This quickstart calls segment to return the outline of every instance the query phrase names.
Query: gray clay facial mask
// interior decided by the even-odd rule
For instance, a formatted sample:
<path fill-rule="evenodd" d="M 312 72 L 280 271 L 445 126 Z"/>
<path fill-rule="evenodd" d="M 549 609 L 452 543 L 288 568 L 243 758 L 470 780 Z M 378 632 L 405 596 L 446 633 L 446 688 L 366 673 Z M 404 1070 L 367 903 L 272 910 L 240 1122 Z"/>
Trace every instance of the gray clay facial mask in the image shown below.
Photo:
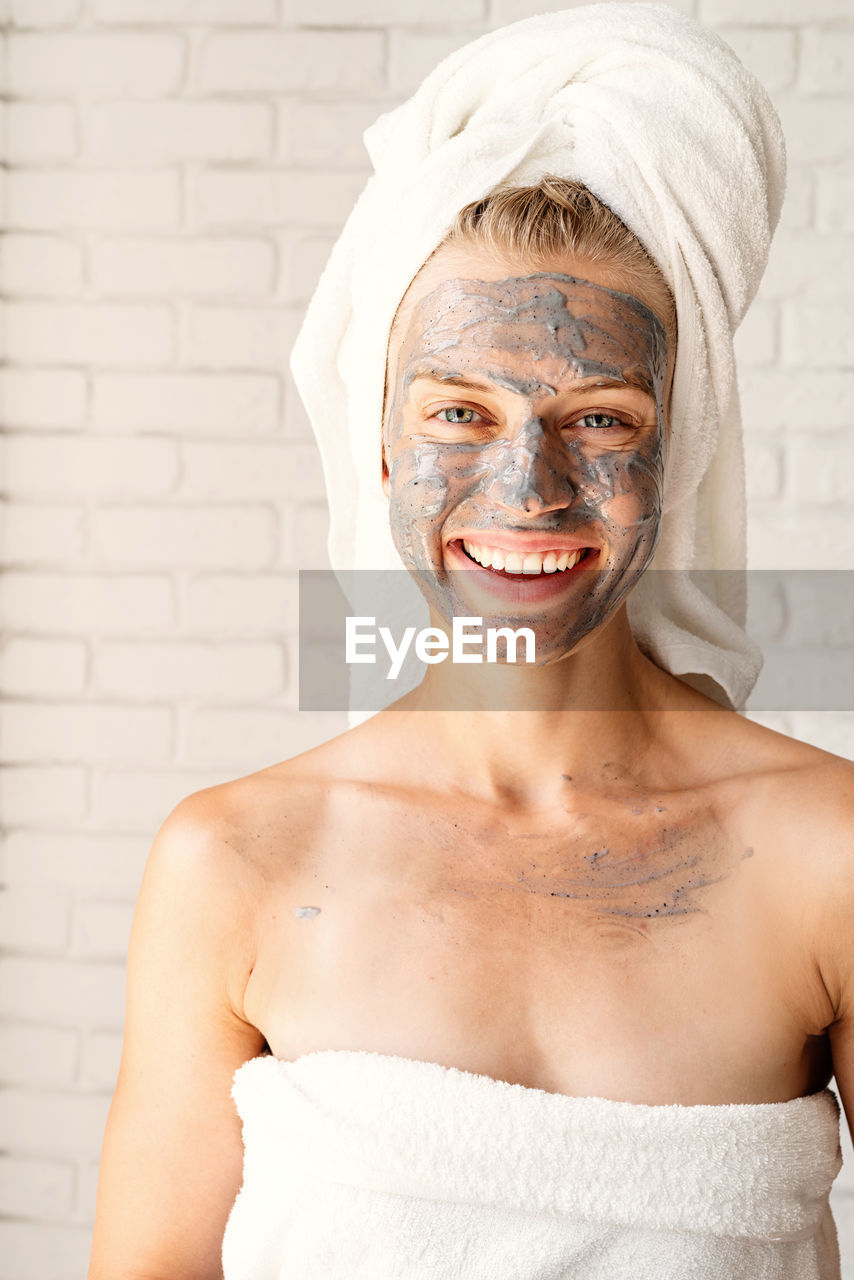
<path fill-rule="evenodd" d="M 612 615 L 653 555 L 660 526 L 665 437 L 663 400 L 667 367 L 667 338 L 661 321 L 635 297 L 562 274 L 541 273 L 493 282 L 452 279 L 441 284 L 415 306 L 393 371 L 386 431 L 392 536 L 405 565 L 414 572 L 428 601 L 447 622 L 459 615 L 489 616 L 490 626 L 533 626 L 537 635 L 537 664 L 558 659 Z M 485 608 L 474 584 L 495 571 L 472 562 L 470 575 L 462 541 L 489 546 L 490 538 L 524 531 L 585 544 L 579 563 L 544 599 L 522 577 L 503 581 L 504 600 Z"/>

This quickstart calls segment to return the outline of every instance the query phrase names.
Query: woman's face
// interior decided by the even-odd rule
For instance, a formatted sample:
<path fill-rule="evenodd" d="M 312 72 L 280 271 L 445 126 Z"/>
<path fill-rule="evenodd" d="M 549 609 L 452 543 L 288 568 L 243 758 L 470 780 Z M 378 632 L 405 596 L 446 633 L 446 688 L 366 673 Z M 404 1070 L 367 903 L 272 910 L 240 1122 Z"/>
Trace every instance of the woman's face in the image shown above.
<path fill-rule="evenodd" d="M 390 347 L 383 464 L 393 539 L 406 567 L 414 572 L 429 603 L 448 623 L 453 616 L 479 616 L 496 625 L 534 628 L 538 665 L 561 658 L 610 617 L 653 555 L 661 519 L 669 347 L 663 323 L 642 299 L 626 289 L 616 266 L 565 260 L 542 270 L 454 246 L 440 250 L 417 277 L 403 304 Z"/>

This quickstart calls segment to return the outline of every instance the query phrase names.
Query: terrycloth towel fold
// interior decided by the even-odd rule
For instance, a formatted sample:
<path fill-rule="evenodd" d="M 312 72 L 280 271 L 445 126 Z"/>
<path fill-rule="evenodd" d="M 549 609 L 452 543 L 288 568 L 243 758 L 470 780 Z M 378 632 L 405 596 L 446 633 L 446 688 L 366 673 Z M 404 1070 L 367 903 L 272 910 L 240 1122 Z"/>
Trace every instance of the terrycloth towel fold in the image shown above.
<path fill-rule="evenodd" d="M 743 569 L 745 562 L 743 463 L 732 337 L 758 286 L 783 197 L 785 162 L 779 122 L 766 92 L 717 36 L 663 3 L 605 3 L 535 17 L 482 37 L 442 62 L 406 104 L 381 118 L 364 136 L 375 170 L 334 249 L 295 346 L 291 365 L 316 433 L 324 465 L 331 513 L 330 556 L 335 570 L 400 568 L 381 487 L 380 438 L 386 344 L 395 311 L 412 278 L 449 229 L 459 209 L 500 186 L 525 186 L 550 173 L 582 181 L 634 231 L 664 273 L 676 300 L 679 335 L 671 414 L 672 438 L 665 487 L 666 515 L 653 569 Z M 666 670 L 710 676 L 735 706 L 742 704 L 758 674 L 761 658 L 744 633 L 744 591 L 738 573 L 692 581 L 687 575 L 646 575 L 629 600 L 632 625 L 641 644 Z"/>
<path fill-rule="evenodd" d="M 839 1280 L 839 1258 L 827 1193 L 840 1166 L 838 1104 L 830 1090 L 784 1103 L 716 1106 L 653 1106 L 552 1094 L 429 1063 L 372 1053 L 330 1051 L 308 1054 L 289 1064 L 270 1057 L 253 1059 L 238 1070 L 232 1091 L 244 1126 L 244 1184 L 231 1213 L 223 1246 L 225 1280 L 571 1280 Z"/>

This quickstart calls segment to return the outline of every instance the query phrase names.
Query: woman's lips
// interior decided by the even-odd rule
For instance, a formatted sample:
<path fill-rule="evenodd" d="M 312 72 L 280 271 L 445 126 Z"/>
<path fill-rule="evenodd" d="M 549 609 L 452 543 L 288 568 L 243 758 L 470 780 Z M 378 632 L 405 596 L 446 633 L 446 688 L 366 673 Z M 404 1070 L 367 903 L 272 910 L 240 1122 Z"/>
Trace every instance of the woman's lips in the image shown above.
<path fill-rule="evenodd" d="M 483 566 L 465 551 L 460 538 L 445 545 L 445 566 L 452 571 L 464 571 L 467 577 L 460 585 L 464 587 L 467 598 L 481 593 L 494 603 L 517 605 L 539 605 L 558 597 L 572 588 L 577 582 L 579 573 L 594 567 L 599 558 L 598 548 L 587 547 L 564 553 L 571 560 L 577 553 L 579 557 L 571 567 L 544 572 L 509 572 L 505 569 Z"/>

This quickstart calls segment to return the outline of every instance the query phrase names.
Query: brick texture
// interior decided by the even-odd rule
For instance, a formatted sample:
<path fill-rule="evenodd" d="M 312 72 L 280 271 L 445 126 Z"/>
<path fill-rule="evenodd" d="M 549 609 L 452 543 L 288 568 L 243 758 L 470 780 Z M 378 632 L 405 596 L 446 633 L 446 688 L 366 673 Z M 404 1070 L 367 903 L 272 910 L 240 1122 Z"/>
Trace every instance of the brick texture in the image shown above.
<path fill-rule="evenodd" d="M 15 234 L 5 236 L 1 263 L 3 292 L 7 296 L 19 294 L 25 297 L 39 296 L 56 297 L 79 295 L 83 287 L 84 257 L 82 246 L 54 236 Z"/>
<path fill-rule="evenodd" d="M 485 17 L 485 0 L 362 0 L 357 7 L 345 0 L 295 0 L 294 6 L 296 21 L 314 26 L 346 26 L 359 25 L 381 27 L 389 25 L 430 24 L 478 20 Z"/>
<path fill-rule="evenodd" d="M 0 1267 L 1 1280 L 79 1280 L 79 1276 L 85 1273 L 88 1258 L 90 1233 L 85 1226 L 71 1226 L 10 1220 L 0 1223 Z"/>
<path fill-rule="evenodd" d="M 173 171 L 131 173 L 77 170 L 68 172 L 54 169 L 21 169 L 9 173 L 7 188 L 7 223 L 12 229 L 33 230 L 144 230 L 176 227 L 180 219 L 181 197 L 180 175 Z"/>
<path fill-rule="evenodd" d="M 174 350 L 174 321 L 169 309 L 163 305 L 140 306 L 93 306 L 70 304 L 11 302 L 6 305 L 7 353 L 12 362 L 38 364 L 159 366 L 170 361 Z"/>
<path fill-rule="evenodd" d="M 174 23 L 183 26 L 196 23 L 222 25 L 235 23 L 241 26 L 252 24 L 266 24 L 277 21 L 277 0 L 92 0 L 91 11 L 98 21 L 115 24 Z"/>
<path fill-rule="evenodd" d="M 92 516 L 92 542 L 94 554 L 105 564 L 146 567 L 153 565 L 166 568 L 215 566 L 259 568 L 271 563 L 274 546 L 274 520 L 272 512 L 256 506 L 235 507 L 145 506 L 117 506 L 98 510 Z"/>
<path fill-rule="evenodd" d="M 175 240 L 126 238 L 107 240 L 95 245 L 90 259 L 91 280 L 95 289 L 102 295 L 160 295 L 170 293 L 183 296 L 206 295 L 255 295 L 269 293 L 274 283 L 275 259 L 273 247 L 261 239 L 241 239 L 234 237 L 207 239 L 193 237 Z"/>
<path fill-rule="evenodd" d="M 13 34 L 8 37 L 8 88 L 14 96 L 55 98 L 157 97 L 174 92 L 180 84 L 185 54 L 184 41 L 176 35 L 53 34 Z"/>
<path fill-rule="evenodd" d="M 17 766 L 0 768 L 0 800 L 4 821 L 10 828 L 33 827 L 43 830 L 59 827 L 65 829 L 84 820 L 89 808 L 87 770 L 80 766 L 49 766 Z"/>
<path fill-rule="evenodd" d="M 0 370 L 0 385 L 6 426 L 12 428 L 62 428 L 73 429 L 84 425 L 86 417 L 86 378 L 83 372 L 36 367 Z"/>
<path fill-rule="evenodd" d="M 94 819 L 103 827 L 125 833 L 140 833 L 148 844 L 167 813 L 187 794 L 221 782 L 228 776 L 228 771 L 221 767 L 202 769 L 179 768 L 173 764 L 167 769 L 112 768 L 108 766 L 95 770 L 92 782 L 92 802 Z"/>
<path fill-rule="evenodd" d="M 132 908 L 152 835 L 181 796 L 306 749 L 343 728 L 342 717 L 297 712 L 298 568 L 324 566 L 327 519 L 318 453 L 287 372 L 287 355 L 307 300 L 369 169 L 361 134 L 444 57 L 476 35 L 568 1 L 564 0 L 6 0 L 5 232 L 0 265 L 6 360 L 0 374 L 4 431 L 0 608 L 0 940 L 0 1280 L 71 1280 L 85 1273 L 100 1137 L 118 1064 L 124 1004 L 124 957 Z M 854 329 L 850 296 L 854 290 L 854 20 L 849 0 L 677 0 L 676 7 L 714 25 L 765 84 L 781 111 L 789 149 L 788 193 L 768 272 L 738 337 L 753 565 L 854 569 Z M 765 718 L 780 729 L 849 756 L 854 754 L 854 715 L 791 713 Z M 765 632 L 802 637 L 815 609 L 807 590 L 766 604 Z M 845 1264 L 854 1270 L 854 1158 L 852 1152 L 834 1196 Z"/>
<path fill-rule="evenodd" d="M 234 373 L 224 376 L 213 370 L 202 375 L 191 373 L 167 373 L 138 376 L 104 373 L 93 378 L 92 425 L 98 429 L 122 432 L 169 432 L 180 436 L 234 436 L 242 439 L 275 433 L 279 420 L 280 391 L 275 377 Z"/>
<path fill-rule="evenodd" d="M 68 105 L 51 103 L 13 102 L 8 105 L 6 122 L 8 159 L 12 163 L 24 165 L 49 163 L 69 160 L 75 155 L 78 144 L 77 128 L 74 113 Z"/>
<path fill-rule="evenodd" d="M 821 172 L 818 177 L 817 216 L 817 225 L 823 233 L 835 231 L 850 232 L 854 231 L 854 165 L 848 165 Z"/>
<path fill-rule="evenodd" d="M 58 563 L 82 562 L 85 544 L 84 513 L 80 507 L 9 503 L 0 506 L 0 524 L 3 530 L 5 558 L 9 566 L 54 565 Z"/>
<path fill-rule="evenodd" d="M 0 1030 L 0 1080 L 4 1086 L 27 1086 L 37 1088 L 70 1086 L 74 1080 L 79 1054 L 79 1032 L 73 1029 L 17 1023 L 7 1020 Z"/>
<path fill-rule="evenodd" d="M 14 636 L 7 643 L 0 657 L 0 688 L 7 694 L 46 697 L 79 693 L 85 686 L 87 675 L 87 649 L 84 641 L 67 641 Z"/>
<path fill-rule="evenodd" d="M 170 626 L 174 617 L 174 587 L 166 575 L 139 574 L 127 575 L 98 573 L 60 574 L 17 571 L 4 574 L 0 617 L 6 626 L 16 631 L 34 631 L 43 634 L 71 634 L 86 635 L 93 631 L 108 634 L 135 634 L 162 630 Z"/>
<path fill-rule="evenodd" d="M 26 28 L 39 28 L 70 25 L 79 18 L 81 9 L 81 0 L 9 0 L 10 19 L 14 25 Z"/>
<path fill-rule="evenodd" d="M 29 498 L 81 494 L 102 494 L 116 497 L 137 496 L 164 496 L 176 486 L 178 474 L 178 450 L 174 441 L 157 438 L 98 437 L 94 435 L 54 436 L 46 434 L 36 435 L 10 435 L 6 442 L 6 473 L 8 481 L 16 493 Z"/>
<path fill-rule="evenodd" d="M 46 1218 L 61 1219 L 69 1216 L 73 1201 L 73 1172 L 69 1166 L 54 1162 L 18 1159 L 11 1157 L 0 1157 L 0 1199 L 7 1213 L 15 1218 L 39 1220 Z"/>
<path fill-rule="evenodd" d="M 289 93 L 323 90 L 335 93 L 357 89 L 372 91 L 382 80 L 383 36 L 373 32 L 292 32 L 246 32 L 211 35 L 203 51 L 199 75 L 199 88 L 211 94 L 234 94 Z"/>
<path fill-rule="evenodd" d="M 204 101 L 182 102 L 171 101 L 154 103 L 128 103 L 91 106 L 82 113 L 82 149 L 85 156 L 99 162 L 161 164 L 165 161 L 200 159 L 217 160 L 245 160 L 261 158 L 269 154 L 272 143 L 273 112 L 267 105 L 254 103 Z"/>

